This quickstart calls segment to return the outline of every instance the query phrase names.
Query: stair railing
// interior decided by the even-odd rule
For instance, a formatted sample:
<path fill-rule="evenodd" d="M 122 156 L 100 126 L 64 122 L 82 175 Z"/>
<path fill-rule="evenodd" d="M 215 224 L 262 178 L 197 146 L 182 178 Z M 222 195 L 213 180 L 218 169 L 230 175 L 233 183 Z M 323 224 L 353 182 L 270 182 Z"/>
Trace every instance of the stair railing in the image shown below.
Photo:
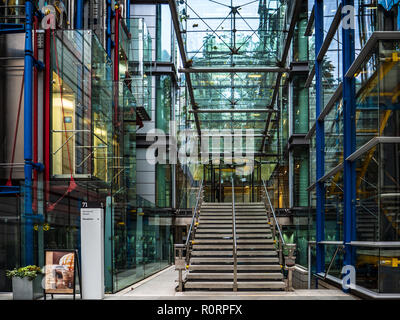
<path fill-rule="evenodd" d="M 273 226 L 272 230 L 273 234 L 273 240 L 276 241 L 276 230 L 278 231 L 279 235 L 279 241 L 278 239 L 279 245 L 279 256 L 281 266 L 283 263 L 283 258 L 282 254 L 283 252 L 283 248 L 286 244 L 283 237 L 280 226 L 277 219 L 274 208 L 271 201 L 266 185 L 264 179 L 263 182 L 263 189 L 265 194 L 266 204 L 269 208 L 270 209 L 270 213 L 272 213 L 272 222 Z M 271 217 L 269 213 L 269 217 L 271 221 Z"/>
<path fill-rule="evenodd" d="M 195 207 L 193 211 L 192 221 L 189 230 L 185 244 L 175 244 L 175 268 L 179 273 L 178 284 L 177 291 L 182 292 L 183 290 L 183 270 L 186 270 L 188 265 L 189 265 L 191 253 L 191 247 L 193 244 L 195 235 L 196 227 L 198 224 L 198 220 L 200 209 L 202 204 L 203 196 L 203 187 L 204 183 L 203 179 L 200 184 L 199 190 L 196 198 L 196 202 Z M 183 250 L 186 250 L 186 255 L 183 254 Z"/>
<path fill-rule="evenodd" d="M 263 190 L 265 194 L 265 204 L 268 209 L 268 206 L 270 210 L 268 213 L 268 217 L 271 222 L 271 212 L 272 214 L 272 230 L 274 243 L 276 243 L 276 231 L 278 231 L 279 237 L 278 242 L 278 246 L 279 262 L 282 267 L 285 266 L 285 268 L 288 272 L 287 283 L 286 281 L 287 286 L 286 291 L 293 291 L 292 283 L 293 273 L 295 266 L 295 261 L 296 257 L 295 254 L 296 248 L 296 244 L 286 244 L 285 240 L 284 240 L 280 226 L 276 216 L 276 214 L 273 206 L 264 180 L 262 180 L 263 186 Z M 287 248 L 287 252 L 284 260 L 283 258 L 283 248 L 285 247 Z"/>
<path fill-rule="evenodd" d="M 191 250 L 190 250 L 194 240 L 196 228 L 198 224 L 198 219 L 202 203 L 203 187 L 203 179 L 200 184 L 199 190 L 196 198 L 196 202 L 192 218 L 192 221 L 190 226 L 185 244 L 186 252 L 186 263 L 189 264 Z"/>
<path fill-rule="evenodd" d="M 236 221 L 235 202 L 234 179 L 233 177 L 231 178 L 232 182 L 232 229 L 233 249 L 233 261 L 234 265 L 233 272 L 234 279 L 233 284 L 233 290 L 235 293 L 238 289 L 237 276 L 237 244 L 236 225 Z"/>

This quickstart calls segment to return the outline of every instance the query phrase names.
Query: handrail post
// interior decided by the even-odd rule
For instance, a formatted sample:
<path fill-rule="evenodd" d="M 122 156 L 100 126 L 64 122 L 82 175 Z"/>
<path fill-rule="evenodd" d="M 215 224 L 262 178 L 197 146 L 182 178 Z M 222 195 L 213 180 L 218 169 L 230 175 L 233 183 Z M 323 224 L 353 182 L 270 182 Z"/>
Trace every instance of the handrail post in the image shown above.
<path fill-rule="evenodd" d="M 179 292 L 183 291 L 183 280 L 182 276 L 183 270 L 186 270 L 190 262 L 190 257 L 191 247 L 193 244 L 195 235 L 195 231 L 198 223 L 198 215 L 202 202 L 203 181 L 202 180 L 197 194 L 195 207 L 193 211 L 192 217 L 192 221 L 189 229 L 185 244 L 175 244 L 175 251 L 178 249 L 178 257 L 175 252 L 175 270 L 179 270 L 179 280 L 178 278 L 179 285 L 177 289 Z M 183 257 L 183 249 L 187 250 L 186 251 L 185 257 Z"/>
<path fill-rule="evenodd" d="M 274 243 L 275 244 L 276 242 L 276 223 L 274 219 L 273 218 L 272 225 L 272 235 Z"/>
<path fill-rule="evenodd" d="M 310 291 L 311 287 L 311 279 L 312 269 L 311 252 L 311 243 L 309 240 L 308 245 L 308 288 Z"/>
<path fill-rule="evenodd" d="M 288 251 L 286 256 L 285 257 L 285 269 L 288 270 L 288 274 L 286 290 L 289 291 L 293 291 L 293 272 L 295 268 L 295 263 L 296 257 L 295 253 L 296 249 L 296 244 L 287 244 L 286 246 Z"/>
<path fill-rule="evenodd" d="M 183 292 L 183 270 L 186 269 L 186 261 L 183 257 L 183 250 L 185 247 L 185 245 L 177 245 L 176 243 L 174 252 L 175 260 L 175 270 L 178 270 L 179 277 L 178 278 L 178 287 L 175 289 L 179 292 Z"/>
<path fill-rule="evenodd" d="M 283 246 L 282 241 L 280 238 L 279 241 L 278 249 L 279 255 L 279 262 L 282 267 L 283 265 Z"/>
<path fill-rule="evenodd" d="M 233 266 L 234 264 L 233 271 L 233 291 L 236 292 L 238 291 L 237 274 L 237 249 L 236 228 L 236 224 L 235 203 L 234 182 L 233 176 L 232 178 L 232 228 L 233 248 Z"/>

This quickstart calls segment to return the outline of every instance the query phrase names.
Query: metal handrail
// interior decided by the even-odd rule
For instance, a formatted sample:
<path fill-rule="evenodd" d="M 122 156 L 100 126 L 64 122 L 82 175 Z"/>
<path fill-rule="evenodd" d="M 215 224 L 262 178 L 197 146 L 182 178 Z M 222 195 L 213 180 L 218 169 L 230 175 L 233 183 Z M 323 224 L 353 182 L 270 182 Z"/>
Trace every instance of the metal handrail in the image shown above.
<path fill-rule="evenodd" d="M 189 255 L 189 251 L 190 241 L 193 231 L 200 202 L 203 186 L 203 181 L 205 180 L 202 180 L 200 184 L 195 206 L 192 218 L 192 222 L 190 226 L 189 230 L 185 244 L 186 250 L 186 256 L 187 260 L 186 260 L 188 263 Z"/>
<path fill-rule="evenodd" d="M 387 247 L 392 248 L 400 248 L 400 242 L 379 242 L 357 241 L 353 241 L 346 243 L 343 241 L 322 241 L 318 242 L 314 241 L 308 241 L 308 283 L 308 289 L 312 289 L 311 288 L 312 275 L 316 275 L 312 271 L 312 259 L 311 248 L 316 246 L 317 244 L 331 246 L 338 246 L 329 265 L 327 270 L 322 278 L 326 280 L 334 260 L 339 252 L 344 249 L 345 245 L 349 245 L 355 247 L 362 247 L 383 248 Z"/>
<path fill-rule="evenodd" d="M 265 193 L 268 200 L 269 205 L 271 209 L 275 223 L 276 228 L 277 227 L 279 235 L 283 245 L 287 245 L 286 244 L 283 237 L 278 221 L 276 217 L 275 211 L 272 204 L 271 200 L 269 196 L 269 194 L 267 190 L 266 185 L 264 180 L 262 180 Z"/>
<path fill-rule="evenodd" d="M 237 243 L 236 226 L 236 222 L 235 201 L 234 183 L 234 179 L 233 177 L 231 178 L 232 182 L 232 220 L 233 226 L 232 230 L 233 236 L 233 251 L 234 273 L 234 277 L 233 290 L 237 292 L 238 287 L 237 278 Z"/>

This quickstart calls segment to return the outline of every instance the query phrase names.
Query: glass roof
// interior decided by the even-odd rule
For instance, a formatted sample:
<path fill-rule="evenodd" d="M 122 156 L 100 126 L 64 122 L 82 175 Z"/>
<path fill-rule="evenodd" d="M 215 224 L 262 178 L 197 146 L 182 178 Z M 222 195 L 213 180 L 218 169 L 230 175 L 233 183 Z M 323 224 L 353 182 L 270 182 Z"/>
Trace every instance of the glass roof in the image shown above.
<path fill-rule="evenodd" d="M 217 0 L 182 0 L 177 1 L 183 39 L 186 45 L 186 54 L 192 68 L 210 68 L 221 69 L 221 72 L 202 72 L 190 74 L 196 107 L 203 112 L 198 114 L 201 130 L 214 129 L 255 129 L 255 134 L 264 134 L 265 124 L 270 114 L 262 111 L 271 107 L 273 94 L 279 72 L 266 72 L 263 68 L 278 68 L 285 35 L 287 0 Z M 252 72 L 223 72 L 225 68 L 244 68 L 256 69 Z M 232 110 L 239 110 L 251 109 L 252 113 L 230 113 L 225 111 Z M 224 113 L 208 113 L 207 110 L 224 110 Z M 256 148 L 261 149 L 262 139 L 257 139 Z M 259 109 L 261 112 L 252 112 Z"/>

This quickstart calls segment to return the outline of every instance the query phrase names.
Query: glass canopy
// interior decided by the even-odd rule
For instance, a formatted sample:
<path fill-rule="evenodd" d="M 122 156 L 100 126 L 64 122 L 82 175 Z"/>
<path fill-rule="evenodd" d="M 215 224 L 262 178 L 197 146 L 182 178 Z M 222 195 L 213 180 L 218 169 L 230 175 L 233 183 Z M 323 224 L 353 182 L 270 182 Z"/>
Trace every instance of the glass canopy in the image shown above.
<path fill-rule="evenodd" d="M 275 119 L 276 114 L 270 111 L 274 108 L 273 101 L 274 91 L 276 90 L 279 72 L 284 72 L 280 64 L 282 53 L 283 43 L 285 39 L 287 1 L 267 0 L 221 0 L 217 1 L 177 0 L 179 19 L 181 23 L 182 37 L 186 47 L 186 54 L 190 68 L 186 71 L 192 82 L 195 108 L 199 110 L 198 117 L 200 125 L 200 130 L 217 129 L 254 129 L 256 135 L 265 135 L 266 121 Z M 256 138 L 256 149 L 261 149 L 263 138 Z"/>

